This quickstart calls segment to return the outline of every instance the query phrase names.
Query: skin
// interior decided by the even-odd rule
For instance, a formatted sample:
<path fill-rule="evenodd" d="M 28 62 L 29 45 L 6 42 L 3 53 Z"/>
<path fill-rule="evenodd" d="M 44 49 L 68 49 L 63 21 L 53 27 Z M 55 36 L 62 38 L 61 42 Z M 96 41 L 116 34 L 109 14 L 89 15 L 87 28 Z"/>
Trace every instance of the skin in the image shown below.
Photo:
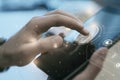
<path fill-rule="evenodd" d="M 89 64 L 85 70 L 81 73 L 76 76 L 73 80 L 95 80 L 95 79 L 101 70 L 103 66 L 104 61 L 107 55 L 108 50 L 106 49 L 108 48 L 101 48 L 99 49 L 95 52 L 94 53 L 89 61 Z"/>
<path fill-rule="evenodd" d="M 13 36 L 6 42 L 1 46 L 0 47 L 0 67 L 14 66 L 14 65 L 18 66 L 22 66 L 26 65 L 32 61 L 35 57 L 37 55 L 41 53 L 42 54 L 47 53 L 45 52 L 50 51 L 54 49 L 54 45 L 55 43 L 58 47 L 62 46 L 63 42 L 63 38 L 59 35 L 52 36 L 44 38 L 40 38 L 40 35 L 46 31 L 51 27 L 55 26 L 59 27 L 60 26 L 65 26 L 72 29 L 76 30 L 82 34 L 85 35 L 89 35 L 89 32 L 82 27 L 82 24 L 79 19 L 70 14 L 67 13 L 63 11 L 58 10 L 54 10 L 56 11 L 49 12 L 43 16 L 40 16 L 32 18 L 22 29 Z M 90 63 L 85 71 L 80 74 L 73 79 L 76 80 L 93 80 L 95 77 L 99 72 L 101 67 L 99 68 L 95 66 L 92 62 L 98 65 L 102 66 L 104 59 L 102 59 L 97 57 L 101 56 L 104 58 L 106 58 L 103 56 L 106 56 L 107 50 L 106 48 L 101 48 L 101 49 L 95 52 L 90 61 Z M 90 72 L 87 70 L 92 69 L 93 71 L 94 72 Z"/>

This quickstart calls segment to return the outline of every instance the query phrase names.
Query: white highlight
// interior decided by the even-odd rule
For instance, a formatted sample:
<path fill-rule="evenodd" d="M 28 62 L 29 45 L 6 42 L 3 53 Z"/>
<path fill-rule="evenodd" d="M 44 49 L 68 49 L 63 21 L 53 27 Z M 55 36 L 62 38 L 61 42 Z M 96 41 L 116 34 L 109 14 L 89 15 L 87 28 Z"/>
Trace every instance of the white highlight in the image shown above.
<path fill-rule="evenodd" d="M 53 47 L 55 48 L 59 48 L 58 47 L 57 43 L 54 43 Z"/>

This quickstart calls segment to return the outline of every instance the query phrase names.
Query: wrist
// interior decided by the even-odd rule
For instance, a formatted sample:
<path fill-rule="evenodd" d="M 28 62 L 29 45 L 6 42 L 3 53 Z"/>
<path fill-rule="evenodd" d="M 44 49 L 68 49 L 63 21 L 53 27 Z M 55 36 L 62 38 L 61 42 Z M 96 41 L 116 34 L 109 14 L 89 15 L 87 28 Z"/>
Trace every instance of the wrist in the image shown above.
<path fill-rule="evenodd" d="M 2 46 L 0 46 L 0 67 L 8 67 L 9 65 L 9 63 L 8 58 L 7 60 L 4 56 L 4 47 Z"/>
<path fill-rule="evenodd" d="M 0 46 L 0 67 L 4 67 L 4 61 L 5 61 L 3 57 L 4 50 L 2 46 Z"/>
<path fill-rule="evenodd" d="M 1 45 L 6 41 L 0 38 L 0 72 L 3 72 L 8 70 L 10 68 L 5 65 L 6 63 L 6 61 L 4 57 L 3 58 L 4 51 L 4 47 Z"/>

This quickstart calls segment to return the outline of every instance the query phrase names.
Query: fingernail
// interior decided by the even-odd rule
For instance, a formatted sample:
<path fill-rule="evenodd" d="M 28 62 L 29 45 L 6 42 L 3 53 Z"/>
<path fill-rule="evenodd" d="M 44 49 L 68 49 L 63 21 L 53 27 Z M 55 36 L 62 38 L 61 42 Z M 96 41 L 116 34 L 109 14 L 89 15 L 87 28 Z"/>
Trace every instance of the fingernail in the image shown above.
<path fill-rule="evenodd" d="M 59 36 L 61 36 L 63 39 L 65 37 L 64 33 L 60 33 Z"/>
<path fill-rule="evenodd" d="M 108 49 L 106 48 L 100 48 L 99 51 L 100 55 L 104 57 L 107 55 L 108 51 Z"/>

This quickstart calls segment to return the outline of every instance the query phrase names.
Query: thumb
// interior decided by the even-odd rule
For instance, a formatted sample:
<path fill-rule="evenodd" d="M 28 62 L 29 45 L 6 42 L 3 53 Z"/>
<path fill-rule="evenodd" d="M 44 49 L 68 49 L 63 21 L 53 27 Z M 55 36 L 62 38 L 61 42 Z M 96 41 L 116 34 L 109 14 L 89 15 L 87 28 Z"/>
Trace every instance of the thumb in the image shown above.
<path fill-rule="evenodd" d="M 61 46 L 62 46 L 63 42 L 63 38 L 61 36 L 57 35 L 53 36 L 47 37 L 46 38 L 38 40 L 38 42 L 37 46 L 42 54 L 43 53 L 44 53 L 48 51 L 52 50 Z"/>
<path fill-rule="evenodd" d="M 77 76 L 76 76 L 74 80 L 94 80 L 98 74 L 101 70 L 102 67 L 107 54 L 107 51 L 109 51 L 105 48 L 100 48 L 100 49 L 96 51 L 93 55 L 90 60 L 90 62 L 86 69 L 84 70 L 86 71 L 84 71 L 80 74 Z"/>

